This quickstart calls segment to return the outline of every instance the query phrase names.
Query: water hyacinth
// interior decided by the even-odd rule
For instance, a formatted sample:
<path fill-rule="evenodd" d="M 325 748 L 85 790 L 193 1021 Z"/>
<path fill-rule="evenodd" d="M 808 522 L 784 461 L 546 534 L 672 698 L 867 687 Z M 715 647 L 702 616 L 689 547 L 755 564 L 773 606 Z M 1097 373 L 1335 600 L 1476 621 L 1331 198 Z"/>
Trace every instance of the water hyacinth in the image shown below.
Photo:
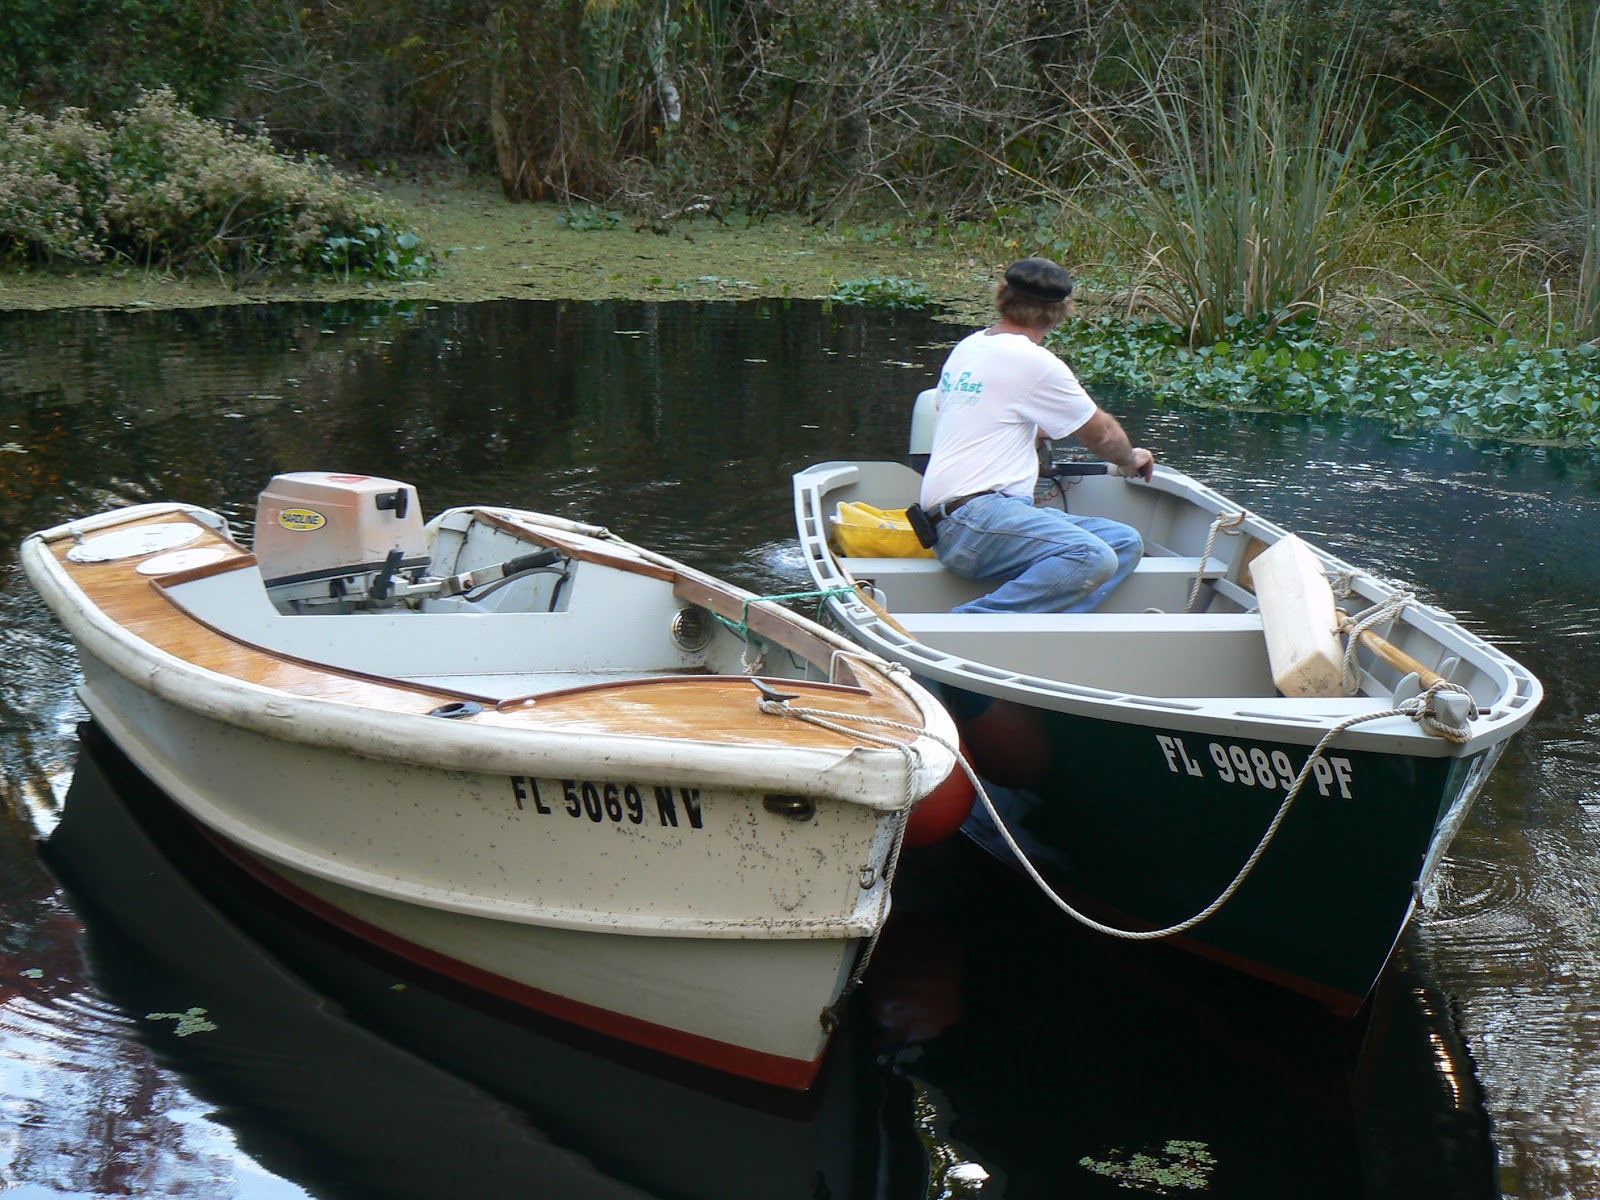
<path fill-rule="evenodd" d="M 120 262 L 178 270 L 207 269 L 236 277 L 258 272 L 337 272 L 344 276 L 411 277 L 429 269 L 417 236 L 398 229 L 375 197 L 361 192 L 320 159 L 295 160 L 278 153 L 265 131 L 238 132 L 218 122 L 195 117 L 165 88 L 148 93 L 106 127 L 94 124 L 79 110 L 66 110 L 52 119 L 0 108 L 0 256 L 22 263 L 98 264 Z"/>
<path fill-rule="evenodd" d="M 1304 329 L 1270 330 L 1238 326 L 1216 344 L 1189 349 L 1181 331 L 1157 322 L 1138 324 L 1104 318 L 1073 322 L 1053 344 L 1088 384 L 1109 382 L 1155 392 L 1168 399 L 1210 407 L 1381 419 L 1399 430 L 1444 429 L 1461 435 L 1600 446 L 1600 349 L 1588 342 L 1573 348 L 1539 346 L 1508 338 L 1488 346 L 1429 352 L 1412 348 L 1338 344 Z"/>

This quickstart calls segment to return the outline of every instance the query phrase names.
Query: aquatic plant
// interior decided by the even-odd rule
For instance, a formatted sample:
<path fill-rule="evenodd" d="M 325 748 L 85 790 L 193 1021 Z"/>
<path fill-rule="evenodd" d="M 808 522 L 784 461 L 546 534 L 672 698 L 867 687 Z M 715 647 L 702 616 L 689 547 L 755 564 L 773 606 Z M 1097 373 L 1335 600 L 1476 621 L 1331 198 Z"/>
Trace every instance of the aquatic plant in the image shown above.
<path fill-rule="evenodd" d="M 1085 1156 L 1079 1160 L 1079 1165 L 1092 1172 L 1115 1180 L 1121 1186 L 1162 1195 L 1172 1195 L 1182 1191 L 1208 1190 L 1216 1161 L 1204 1142 L 1174 1139 L 1167 1141 L 1160 1154 L 1112 1150 L 1104 1161 Z"/>
<path fill-rule="evenodd" d="M 1188 348 L 1181 332 L 1161 323 L 1133 323 L 1101 316 L 1072 323 L 1053 343 L 1089 386 L 1108 383 L 1151 391 L 1166 399 L 1218 408 L 1379 418 L 1400 430 L 1442 429 L 1463 435 L 1600 446 L 1600 349 L 1587 342 L 1575 348 L 1547 347 L 1507 338 L 1485 345 L 1425 352 L 1406 346 L 1345 345 L 1320 337 L 1308 324 L 1284 329 L 1236 324 L 1226 337 L 1208 346 Z"/>
<path fill-rule="evenodd" d="M 622 221 L 622 214 L 619 210 L 603 208 L 592 203 L 581 206 L 568 205 L 561 208 L 555 216 L 556 223 L 564 228 L 577 232 L 585 232 L 615 228 Z"/>
<path fill-rule="evenodd" d="M 934 302 L 925 284 L 907 278 L 876 276 L 842 281 L 833 286 L 828 299 L 837 303 L 896 309 L 923 309 L 931 307 Z"/>
<path fill-rule="evenodd" d="M 145 1017 L 147 1021 L 171 1020 L 175 1022 L 174 1035 L 180 1037 L 186 1037 L 196 1033 L 213 1032 L 219 1027 L 206 1018 L 207 1009 L 203 1007 L 192 1007 L 181 1013 L 173 1012 L 169 1013 L 155 1012 L 147 1013 Z"/>

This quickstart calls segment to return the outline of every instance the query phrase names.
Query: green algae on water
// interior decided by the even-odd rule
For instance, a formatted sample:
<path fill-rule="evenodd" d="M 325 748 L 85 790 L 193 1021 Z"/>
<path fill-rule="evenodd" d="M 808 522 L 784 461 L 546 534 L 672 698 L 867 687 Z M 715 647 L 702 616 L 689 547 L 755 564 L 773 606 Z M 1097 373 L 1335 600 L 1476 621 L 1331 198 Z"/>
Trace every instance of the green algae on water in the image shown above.
<path fill-rule="evenodd" d="M 174 1033 L 179 1037 L 185 1037 L 195 1033 L 214 1031 L 219 1027 L 204 1016 L 208 1010 L 202 1007 L 192 1007 L 182 1013 L 148 1013 L 145 1017 L 146 1021 L 169 1020 L 176 1022 Z"/>
<path fill-rule="evenodd" d="M 1161 1195 L 1172 1195 L 1182 1191 L 1207 1191 L 1216 1161 L 1203 1142 L 1174 1139 L 1167 1141 L 1160 1154 L 1141 1152 L 1129 1153 L 1119 1149 L 1112 1150 L 1104 1161 L 1085 1156 L 1079 1160 L 1079 1165 L 1093 1172 L 1116 1180 L 1120 1186 Z"/>

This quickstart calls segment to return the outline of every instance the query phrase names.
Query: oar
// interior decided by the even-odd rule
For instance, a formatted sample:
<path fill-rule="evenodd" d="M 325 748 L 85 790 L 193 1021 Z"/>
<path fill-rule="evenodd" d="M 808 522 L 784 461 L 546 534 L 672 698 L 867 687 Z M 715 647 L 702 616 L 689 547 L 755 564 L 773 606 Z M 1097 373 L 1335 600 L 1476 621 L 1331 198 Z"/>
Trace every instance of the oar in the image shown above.
<path fill-rule="evenodd" d="M 1358 636 L 1358 640 L 1403 674 L 1415 672 L 1424 690 L 1437 683 L 1445 682 L 1444 677 L 1426 666 L 1407 653 L 1391 643 L 1373 630 L 1365 629 Z"/>

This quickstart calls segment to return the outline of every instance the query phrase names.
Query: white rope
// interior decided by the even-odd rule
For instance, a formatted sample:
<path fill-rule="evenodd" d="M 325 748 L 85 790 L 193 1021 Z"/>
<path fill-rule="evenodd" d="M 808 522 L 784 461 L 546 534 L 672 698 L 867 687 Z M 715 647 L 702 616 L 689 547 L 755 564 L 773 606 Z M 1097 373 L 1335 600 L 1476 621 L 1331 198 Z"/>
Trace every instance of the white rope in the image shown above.
<path fill-rule="evenodd" d="M 916 753 L 902 742 L 835 723 L 830 717 L 902 730 L 933 741 L 949 750 L 971 782 L 988 815 L 1022 869 L 1049 900 L 1066 915 L 1095 932 L 1130 941 L 1147 941 L 1178 935 L 1196 927 L 1218 911 L 1238 891 L 1271 844 L 1317 762 L 1334 739 L 1355 725 L 1396 716 L 1408 716 L 1428 731 L 1458 742 L 1466 740 L 1466 733 L 1431 719 L 1432 698 L 1441 690 L 1466 691 L 1458 685 L 1441 680 L 1417 696 L 1390 709 L 1352 716 L 1330 728 L 1314 746 L 1258 843 L 1228 885 L 1205 908 L 1183 921 L 1154 930 L 1128 930 L 1104 924 L 1076 909 L 1050 886 L 1011 834 L 978 775 L 959 748 L 931 731 L 890 719 L 818 709 L 796 708 L 783 701 L 760 701 L 760 709 L 773 715 L 794 716 L 837 732 L 899 747 L 907 759 L 907 798 L 883 880 L 884 892 L 880 905 L 880 920 L 857 969 L 834 1005 L 823 1013 L 824 1024 L 836 1017 L 837 1008 L 861 980 L 876 944 L 911 805 L 911 763 Z"/>
<path fill-rule="evenodd" d="M 847 982 L 833 1002 L 821 1011 L 819 1020 L 828 1033 L 837 1027 L 842 1007 L 859 985 L 870 963 L 885 925 L 893 883 L 896 876 L 910 814 L 917 800 L 914 783 L 919 755 L 913 747 L 896 738 L 845 725 L 831 718 L 901 729 L 916 735 L 924 735 L 946 746 L 945 740 L 915 726 L 869 715 L 793 706 L 786 700 L 762 700 L 758 702 L 759 710 L 770 715 L 795 718 L 846 736 L 859 738 L 898 750 L 904 762 L 904 787 L 902 803 L 896 811 L 889 852 L 879 879 L 882 885 L 872 931 Z"/>
<path fill-rule="evenodd" d="M 1235 528 L 1241 524 L 1247 515 L 1245 509 L 1231 514 L 1218 514 L 1212 523 L 1209 530 L 1200 562 L 1200 567 L 1192 583 L 1188 599 L 1183 611 L 1187 613 L 1192 612 L 1198 596 L 1206 567 L 1210 560 L 1216 537 L 1223 528 Z"/>
<path fill-rule="evenodd" d="M 1358 690 L 1360 676 L 1356 661 L 1356 653 L 1360 634 L 1375 625 L 1395 620 L 1415 598 L 1414 592 L 1400 591 L 1356 614 L 1343 616 L 1338 627 L 1347 636 L 1342 665 L 1342 686 L 1345 694 L 1352 695 Z"/>

